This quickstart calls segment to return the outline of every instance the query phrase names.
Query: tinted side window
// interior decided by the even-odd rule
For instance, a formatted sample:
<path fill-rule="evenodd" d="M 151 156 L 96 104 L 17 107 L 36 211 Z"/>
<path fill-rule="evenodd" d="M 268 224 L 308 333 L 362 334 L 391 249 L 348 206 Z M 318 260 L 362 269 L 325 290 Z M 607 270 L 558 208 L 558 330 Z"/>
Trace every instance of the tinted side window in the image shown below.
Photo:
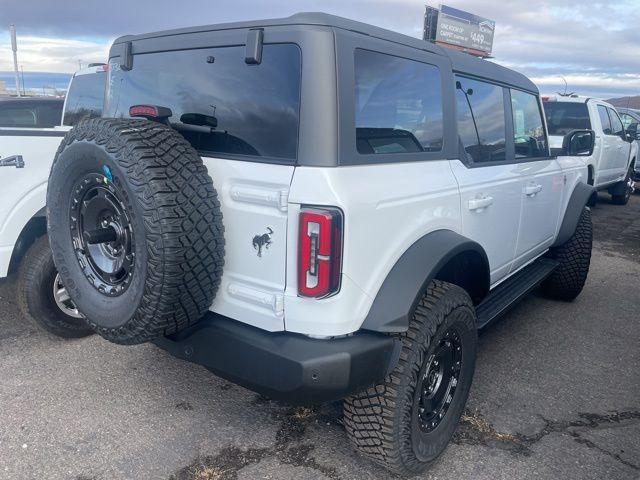
<path fill-rule="evenodd" d="M 106 73 L 95 73 L 75 76 L 67 93 L 66 107 L 63 122 L 64 125 L 72 126 L 76 124 L 83 118 L 96 118 L 102 116 Z"/>
<path fill-rule="evenodd" d="M 30 105 L 3 107 L 0 104 L 0 127 L 16 127 L 21 128 L 32 127 L 36 127 L 37 123 L 37 116 L 35 104 Z"/>
<path fill-rule="evenodd" d="M 516 90 L 511 90 L 511 98 L 514 130 L 515 158 L 541 157 L 549 155 L 547 139 L 544 129 L 542 116 L 537 97 L 531 94 Z"/>
<path fill-rule="evenodd" d="M 579 129 L 592 129 L 591 125 L 588 108 L 585 103 L 571 102 L 553 102 L 544 102 L 544 108 L 549 135 L 560 136 L 564 136 L 572 130 Z"/>
<path fill-rule="evenodd" d="M 505 161 L 506 156 L 505 152 L 506 138 L 505 117 L 503 91 L 502 87 L 487 83 L 456 76 L 456 87 L 457 121 L 460 139 L 468 156 L 475 162 Z"/>
<path fill-rule="evenodd" d="M 62 115 L 63 101 L 52 101 L 50 102 L 46 102 L 39 105 L 37 110 L 38 118 L 38 128 L 51 128 L 60 125 Z"/>
<path fill-rule="evenodd" d="M 297 156 L 300 97 L 301 55 L 298 46 L 293 44 L 264 45 L 262 62 L 258 65 L 248 65 L 245 61 L 245 46 L 240 46 L 167 52 L 135 55 L 133 69 L 127 72 L 111 67 L 111 75 L 107 116 L 128 117 L 130 107 L 136 105 L 154 105 L 170 109 L 169 123 L 175 128 L 203 155 L 222 155 L 263 157 L 294 162 Z"/>
<path fill-rule="evenodd" d="M 623 113 L 620 115 L 624 127 L 626 128 L 630 125 L 634 123 L 638 123 L 634 118 L 627 114 Z"/>
<path fill-rule="evenodd" d="M 443 138 L 443 121 L 440 70 L 434 66 L 411 60 L 365 50 L 357 49 L 355 53 L 356 143 L 358 152 L 362 154 L 404 153 L 411 152 L 436 152 L 442 150 Z"/>
<path fill-rule="evenodd" d="M 607 108 L 599 104 L 597 107 L 602 126 L 603 132 L 605 134 L 610 135 L 612 134 L 612 130 L 610 121 L 609 116 L 607 112 Z"/>
<path fill-rule="evenodd" d="M 610 108 L 607 108 L 609 115 L 611 123 L 612 128 L 612 132 L 614 135 L 623 136 L 624 132 L 624 128 L 622 123 L 616 111 Z"/>

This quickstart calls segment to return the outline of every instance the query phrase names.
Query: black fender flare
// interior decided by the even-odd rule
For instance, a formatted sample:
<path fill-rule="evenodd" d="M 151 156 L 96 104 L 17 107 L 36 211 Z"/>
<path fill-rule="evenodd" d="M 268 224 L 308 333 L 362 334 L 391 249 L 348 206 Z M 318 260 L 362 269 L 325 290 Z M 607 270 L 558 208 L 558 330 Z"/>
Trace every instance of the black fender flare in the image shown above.
<path fill-rule="evenodd" d="M 466 252 L 472 252 L 479 255 L 484 265 L 484 278 L 476 279 L 481 282 L 484 293 L 488 291 L 490 280 L 488 259 L 485 251 L 479 244 L 451 230 L 438 230 L 423 236 L 410 246 L 397 261 L 385 279 L 375 298 L 367 316 L 363 322 L 362 329 L 389 333 L 406 331 L 409 325 L 410 318 L 418 302 L 424 293 L 430 281 L 434 279 L 446 264 L 457 256 Z"/>
<path fill-rule="evenodd" d="M 575 187 L 568 202 L 566 210 L 555 241 L 551 247 L 555 247 L 566 243 L 571 237 L 575 231 L 581 214 L 589 199 L 596 191 L 595 187 L 582 182 L 578 182 Z"/>

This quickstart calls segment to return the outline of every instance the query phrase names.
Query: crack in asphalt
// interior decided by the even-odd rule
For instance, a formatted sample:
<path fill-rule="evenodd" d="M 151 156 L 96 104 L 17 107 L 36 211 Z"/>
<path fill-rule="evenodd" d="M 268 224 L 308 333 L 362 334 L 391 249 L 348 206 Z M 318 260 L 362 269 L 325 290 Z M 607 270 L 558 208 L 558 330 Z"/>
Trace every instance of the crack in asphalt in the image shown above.
<path fill-rule="evenodd" d="M 478 445 L 505 450 L 513 454 L 529 456 L 533 453 L 531 447 L 545 437 L 554 433 L 567 434 L 576 442 L 598 451 L 634 470 L 640 471 L 640 466 L 622 458 L 619 454 L 612 452 L 601 447 L 594 442 L 581 436 L 577 429 L 591 430 L 616 424 L 632 425 L 640 421 L 640 411 L 632 411 L 614 412 L 609 414 L 579 413 L 576 420 L 550 420 L 540 416 L 544 423 L 544 427 L 538 432 L 532 435 L 499 433 L 490 423 L 483 419 L 478 411 L 471 412 L 467 410 L 463 413 L 459 426 L 453 437 L 453 443 L 459 444 Z"/>
<path fill-rule="evenodd" d="M 310 455 L 316 447 L 312 444 L 303 442 L 305 433 L 308 426 L 317 422 L 338 423 L 338 419 L 330 415 L 322 414 L 320 407 L 306 408 L 295 408 L 283 405 L 259 395 L 253 403 L 258 407 L 266 407 L 273 416 L 281 423 L 276 435 L 275 442 L 272 447 L 243 449 L 234 445 L 225 446 L 216 456 L 200 456 L 171 476 L 169 480 L 233 480 L 237 479 L 239 471 L 248 466 L 256 464 L 269 456 L 273 456 L 282 464 L 308 468 L 313 470 L 333 480 L 340 480 L 339 476 L 334 468 L 320 463 Z"/>

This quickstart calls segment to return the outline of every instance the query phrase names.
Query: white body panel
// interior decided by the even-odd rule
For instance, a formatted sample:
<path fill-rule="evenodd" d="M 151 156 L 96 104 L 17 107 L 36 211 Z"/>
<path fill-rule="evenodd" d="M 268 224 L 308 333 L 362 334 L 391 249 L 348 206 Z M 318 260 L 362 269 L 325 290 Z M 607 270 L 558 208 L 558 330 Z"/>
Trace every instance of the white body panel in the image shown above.
<path fill-rule="evenodd" d="M 289 166 L 203 157 L 220 199 L 225 229 L 225 262 L 222 280 L 211 310 L 215 312 L 267 330 L 284 330 L 284 312 L 285 268 L 287 256 L 287 199 L 294 167 Z M 272 243 L 261 248 L 260 253 L 253 245 L 253 237 L 269 233 Z"/>
<path fill-rule="evenodd" d="M 605 107 L 614 108 L 605 102 L 595 101 L 590 101 L 588 104 L 591 123 L 596 133 L 596 145 L 594 151 L 594 155 L 597 159 L 597 166 L 594 185 L 598 188 L 602 188 L 623 180 L 627 174 L 630 157 L 630 143 L 618 136 L 604 133 L 598 110 L 598 104 Z"/>
<path fill-rule="evenodd" d="M 587 169 L 582 159 L 551 159 L 507 165 L 469 168 L 457 160 L 331 168 L 296 167 L 289 197 L 287 277 L 284 301 L 286 330 L 321 337 L 349 334 L 360 328 L 384 280 L 400 257 L 416 240 L 433 231 L 445 229 L 459 233 L 481 244 L 486 250 L 490 263 L 492 285 L 496 285 L 545 252 L 554 241 L 571 192 L 579 180 L 586 181 Z M 327 205 L 341 208 L 345 218 L 341 289 L 336 295 L 321 300 L 298 297 L 297 290 L 298 217 L 300 205 Z M 469 211 L 469 202 L 483 196 L 493 196 L 490 206 Z M 534 181 L 544 187 L 533 196 L 528 196 L 525 189 Z"/>
<path fill-rule="evenodd" d="M 564 176 L 556 159 L 547 159 L 531 162 L 527 162 L 517 165 L 516 171 L 520 174 L 521 178 L 520 184 L 522 193 L 522 207 L 516 252 L 511 273 L 538 256 L 548 248 L 554 241 L 561 212 L 559 208 L 565 186 Z"/>
<path fill-rule="evenodd" d="M 517 245 L 523 193 L 521 185 L 522 179 L 520 164 L 485 166 L 469 168 L 459 161 L 452 161 L 452 170 L 460 185 L 460 198 L 463 226 L 462 231 L 463 235 L 476 241 L 483 247 L 488 256 L 492 284 L 502 280 L 510 271 Z"/>
<path fill-rule="evenodd" d="M 351 333 L 359 328 L 367 314 L 374 298 L 390 270 L 407 248 L 424 235 L 435 230 L 446 229 L 461 232 L 460 206 L 457 183 L 447 160 L 436 161 L 330 168 L 312 168 L 298 167 L 295 172 L 289 200 L 292 204 L 289 213 L 289 244 L 287 260 L 287 288 L 285 294 L 285 324 L 288 331 L 327 336 Z M 337 295 L 321 300 L 302 298 L 297 296 L 297 213 L 300 204 L 327 205 L 340 207 L 345 215 L 341 290 Z"/>
<path fill-rule="evenodd" d="M 6 276 L 14 246 L 21 232 L 30 219 L 46 205 L 46 190 L 49 173 L 55 154 L 62 139 L 60 136 L 3 136 L 0 145 L 0 159 L 14 155 L 22 155 L 25 164 L 24 168 L 18 168 L 11 166 L 0 167 L 0 277 Z M 41 131 L 68 131 L 67 127 L 59 127 L 54 129 L 41 129 Z"/>

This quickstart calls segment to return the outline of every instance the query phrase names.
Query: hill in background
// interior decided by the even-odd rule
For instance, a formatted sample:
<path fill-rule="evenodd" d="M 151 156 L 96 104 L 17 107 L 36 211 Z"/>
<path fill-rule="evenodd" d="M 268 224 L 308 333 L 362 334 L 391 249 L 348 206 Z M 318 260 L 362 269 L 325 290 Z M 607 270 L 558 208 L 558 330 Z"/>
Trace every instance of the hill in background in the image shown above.
<path fill-rule="evenodd" d="M 640 109 L 640 96 L 633 96 L 629 97 L 624 97 L 609 99 L 605 101 L 610 103 L 616 107 L 625 108 L 629 108 Z"/>

